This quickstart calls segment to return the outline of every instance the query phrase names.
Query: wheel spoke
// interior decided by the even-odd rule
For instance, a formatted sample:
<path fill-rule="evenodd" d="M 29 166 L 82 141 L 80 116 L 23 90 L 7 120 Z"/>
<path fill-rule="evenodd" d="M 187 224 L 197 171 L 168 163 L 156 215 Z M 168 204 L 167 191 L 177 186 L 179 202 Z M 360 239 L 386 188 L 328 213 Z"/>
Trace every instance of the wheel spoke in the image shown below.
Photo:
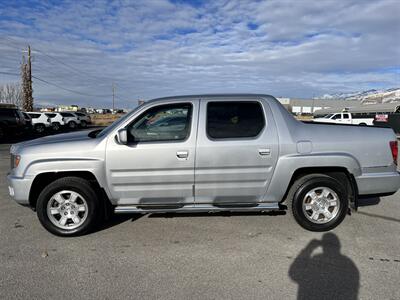
<path fill-rule="evenodd" d="M 329 201 L 329 205 L 331 206 L 335 206 L 336 208 L 337 204 L 338 204 L 336 199 L 332 199 L 330 200 Z"/>
<path fill-rule="evenodd" d="M 69 199 L 71 203 L 72 202 L 76 202 L 76 201 L 78 197 L 77 193 L 72 192 Z"/>
<path fill-rule="evenodd" d="M 78 210 L 79 212 L 83 212 L 86 211 L 86 207 L 83 205 L 78 205 Z"/>
<path fill-rule="evenodd" d="M 306 204 L 305 206 L 305 210 L 312 210 L 312 205 L 310 204 Z"/>
<path fill-rule="evenodd" d="M 310 196 L 312 200 L 316 200 L 318 196 L 317 195 L 314 190 L 313 192 L 309 193 L 309 197 Z"/>
<path fill-rule="evenodd" d="M 330 190 L 324 189 L 322 193 L 322 196 L 326 198 L 332 193 L 329 191 Z"/>
<path fill-rule="evenodd" d="M 314 220 L 318 220 L 320 213 L 315 211 L 314 210 L 311 216 L 312 219 Z"/>
<path fill-rule="evenodd" d="M 72 217 L 74 218 L 72 219 L 75 224 L 78 224 L 81 220 L 78 216 L 74 216 L 76 217 Z"/>
<path fill-rule="evenodd" d="M 63 197 L 62 198 L 61 194 L 58 194 L 54 196 L 53 199 L 59 203 L 60 204 L 61 204 L 65 201 Z"/>
<path fill-rule="evenodd" d="M 326 210 L 323 212 L 323 214 L 328 220 L 332 218 L 332 215 L 330 211 Z"/>
<path fill-rule="evenodd" d="M 60 220 L 59 219 L 59 224 L 62 226 L 64 226 L 66 223 L 68 219 L 66 216 L 62 216 Z"/>
<path fill-rule="evenodd" d="M 59 208 L 58 208 L 52 207 L 54 208 L 50 208 L 50 212 L 52 215 L 59 214 L 60 214 Z"/>

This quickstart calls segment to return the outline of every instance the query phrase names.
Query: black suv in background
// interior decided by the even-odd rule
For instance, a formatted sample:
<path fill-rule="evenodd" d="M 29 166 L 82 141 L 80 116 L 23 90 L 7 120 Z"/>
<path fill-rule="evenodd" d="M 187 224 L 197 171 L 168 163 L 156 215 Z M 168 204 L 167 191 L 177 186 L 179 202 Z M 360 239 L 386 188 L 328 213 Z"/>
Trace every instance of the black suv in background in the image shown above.
<path fill-rule="evenodd" d="M 26 121 L 24 116 L 20 110 L 13 105 L 5 104 L 0 104 L 0 139 L 3 139 L 5 135 L 16 134 L 25 132 L 29 125 Z"/>

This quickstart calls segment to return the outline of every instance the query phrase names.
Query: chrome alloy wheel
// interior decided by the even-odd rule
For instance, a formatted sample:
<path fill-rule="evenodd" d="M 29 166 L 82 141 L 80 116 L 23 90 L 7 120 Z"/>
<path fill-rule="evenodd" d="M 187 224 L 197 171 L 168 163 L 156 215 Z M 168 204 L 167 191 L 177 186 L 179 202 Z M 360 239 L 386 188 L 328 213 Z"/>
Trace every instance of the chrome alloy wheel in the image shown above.
<path fill-rule="evenodd" d="M 338 195 L 331 189 L 327 187 L 317 187 L 308 192 L 303 199 L 302 206 L 303 212 L 307 219 L 314 223 L 319 224 L 324 224 L 329 222 L 334 219 L 337 215 L 339 211 L 340 207 L 340 203 Z"/>
<path fill-rule="evenodd" d="M 83 224 L 87 217 L 88 213 L 88 208 L 86 200 L 78 193 L 73 191 L 67 190 L 63 190 L 53 195 L 48 202 L 47 207 L 47 215 L 49 219 L 53 224 L 59 228 L 64 229 L 71 230 L 76 228 Z"/>

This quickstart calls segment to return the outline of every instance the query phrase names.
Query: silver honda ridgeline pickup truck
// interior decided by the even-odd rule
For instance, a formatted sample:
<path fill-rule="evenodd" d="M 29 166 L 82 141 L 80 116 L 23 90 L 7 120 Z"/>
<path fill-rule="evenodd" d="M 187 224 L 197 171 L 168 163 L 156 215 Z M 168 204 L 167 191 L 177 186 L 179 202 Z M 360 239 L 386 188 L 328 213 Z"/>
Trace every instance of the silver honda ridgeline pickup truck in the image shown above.
<path fill-rule="evenodd" d="M 105 129 L 51 136 L 16 144 L 11 147 L 11 170 L 8 176 L 10 194 L 18 203 L 34 208 L 42 225 L 53 234 L 64 236 L 83 234 L 91 230 L 105 218 L 110 208 L 116 213 L 254 211 L 278 210 L 288 208 L 296 221 L 307 230 L 326 231 L 338 226 L 350 209 L 356 209 L 358 201 L 364 196 L 393 194 L 400 188 L 400 177 L 397 171 L 397 139 L 392 129 L 348 125 L 308 124 L 297 121 L 272 95 L 204 95 L 171 97 L 152 100 L 137 108 Z"/>

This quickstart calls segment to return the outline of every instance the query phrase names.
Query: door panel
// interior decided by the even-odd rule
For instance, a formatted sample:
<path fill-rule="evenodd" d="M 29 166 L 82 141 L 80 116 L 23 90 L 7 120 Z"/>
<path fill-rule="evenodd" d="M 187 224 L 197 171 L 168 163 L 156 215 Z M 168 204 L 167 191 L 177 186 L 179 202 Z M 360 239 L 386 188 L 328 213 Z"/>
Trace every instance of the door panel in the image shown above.
<path fill-rule="evenodd" d="M 134 142 L 127 145 L 121 145 L 116 142 L 114 136 L 110 136 L 107 141 L 106 160 L 107 177 L 112 195 L 119 205 L 129 204 L 152 205 L 162 205 L 192 203 L 194 202 L 193 192 L 194 176 L 195 146 L 199 104 L 198 100 L 183 101 L 192 105 L 190 132 L 186 140 L 178 141 L 166 141 Z M 133 130 L 141 140 L 147 137 L 153 138 L 157 134 L 162 138 L 174 136 L 165 131 L 166 123 L 170 122 L 168 126 L 174 126 L 174 130 L 181 130 L 181 127 L 165 118 L 164 122 L 158 120 L 154 121 L 149 119 L 145 121 L 151 123 L 148 136 L 142 124 Z M 180 134 L 176 134 L 176 138 L 180 138 Z"/>
<path fill-rule="evenodd" d="M 263 199 L 272 176 L 278 157 L 278 141 L 277 132 L 269 106 L 263 103 L 263 110 L 265 117 L 265 126 L 259 135 L 254 138 L 240 138 L 222 139 L 214 140 L 207 135 L 206 128 L 207 105 L 209 102 L 224 101 L 233 101 L 229 99 L 219 100 L 212 100 L 202 99 L 200 106 L 201 113 L 199 123 L 195 169 L 195 203 L 211 203 L 219 205 L 228 204 L 237 204 L 241 203 L 245 204 L 262 202 L 269 199 Z M 232 122 L 237 122 L 236 117 L 232 117 Z"/>

